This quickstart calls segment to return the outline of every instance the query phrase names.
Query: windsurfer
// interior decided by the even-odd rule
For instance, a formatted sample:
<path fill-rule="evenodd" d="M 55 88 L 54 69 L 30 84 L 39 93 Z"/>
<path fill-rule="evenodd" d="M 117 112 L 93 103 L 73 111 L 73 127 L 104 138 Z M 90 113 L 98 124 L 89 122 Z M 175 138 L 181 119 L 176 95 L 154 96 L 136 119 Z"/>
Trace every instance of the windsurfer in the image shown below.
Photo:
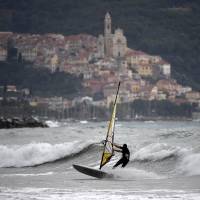
<path fill-rule="evenodd" d="M 122 164 L 122 167 L 125 167 L 129 161 L 130 156 L 130 152 L 127 146 L 127 144 L 123 144 L 123 146 L 122 146 L 115 144 L 114 145 L 114 151 L 119 152 L 123 153 L 122 154 L 122 155 L 121 159 L 112 167 L 114 168 L 121 164 Z"/>

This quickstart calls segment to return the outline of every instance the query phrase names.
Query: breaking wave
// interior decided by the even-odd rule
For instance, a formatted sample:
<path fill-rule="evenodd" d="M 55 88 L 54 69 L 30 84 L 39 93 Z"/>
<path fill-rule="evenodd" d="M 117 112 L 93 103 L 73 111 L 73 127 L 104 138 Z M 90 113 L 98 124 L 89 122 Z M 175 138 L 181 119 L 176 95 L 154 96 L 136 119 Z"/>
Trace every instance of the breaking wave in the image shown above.
<path fill-rule="evenodd" d="M 0 167 L 31 167 L 45 164 L 46 163 L 52 163 L 59 162 L 63 160 L 67 162 L 68 159 L 76 157 L 80 159 L 80 155 L 87 159 L 88 155 L 93 155 L 91 160 L 89 160 L 90 164 L 93 162 L 96 164 L 95 156 L 97 151 L 98 153 L 101 147 L 100 143 L 95 143 L 91 141 L 86 142 L 82 141 L 74 141 L 70 142 L 56 144 L 44 143 L 31 143 L 23 145 L 0 145 Z M 155 143 L 147 145 L 140 148 L 136 151 L 132 152 L 131 161 L 129 165 L 126 169 L 123 169 L 124 176 L 125 180 L 132 172 L 134 178 L 140 177 L 149 178 L 160 178 L 157 173 L 157 171 L 149 173 L 157 164 L 159 162 L 158 167 L 164 166 L 167 167 L 166 164 L 160 165 L 160 162 L 165 161 L 169 161 L 174 163 L 176 174 L 182 174 L 190 176 L 195 175 L 200 175 L 200 153 L 196 152 L 195 154 L 191 149 L 182 148 L 184 147 L 173 146 L 163 143 Z M 144 167 L 149 165 L 143 165 L 143 162 L 151 162 L 153 165 L 149 168 L 139 169 L 134 168 L 138 166 Z M 119 159 L 121 155 L 114 158 L 107 166 L 110 168 Z M 116 173 L 120 172 L 120 169 L 115 169 Z M 136 161 L 140 165 L 134 165 Z M 170 158 L 176 158 L 172 160 Z"/>
<path fill-rule="evenodd" d="M 133 165 L 135 161 L 139 162 L 152 162 L 154 163 L 166 160 L 171 158 L 175 158 L 174 163 L 175 171 L 178 175 L 182 174 L 190 176 L 196 175 L 200 175 L 200 167 L 199 169 L 200 163 L 200 153 L 196 152 L 195 154 L 192 149 L 188 149 L 175 146 L 171 146 L 167 144 L 163 143 L 153 143 L 141 148 L 137 151 L 134 154 L 131 161 L 132 161 Z"/>
<path fill-rule="evenodd" d="M 195 153 L 197 154 L 191 154 L 184 157 L 180 164 L 179 168 L 181 171 L 183 173 L 187 175 L 200 175 L 200 153 Z"/>
<path fill-rule="evenodd" d="M 48 120 L 44 122 L 46 123 L 48 127 L 53 128 L 55 128 L 60 126 L 60 123 L 58 121 L 54 121 Z"/>
<path fill-rule="evenodd" d="M 182 156 L 186 154 L 189 150 L 187 149 L 178 147 L 170 146 L 164 143 L 152 143 L 154 144 L 150 144 L 140 149 L 134 153 L 133 158 L 134 161 L 159 161 L 167 159 L 173 157 L 177 158 Z"/>
<path fill-rule="evenodd" d="M 80 153 L 87 150 L 90 146 L 91 148 L 92 143 L 90 142 L 74 141 L 75 142 L 57 144 L 43 143 L 34 143 L 26 144 L 21 146 L 17 145 L 9 146 L 4 145 L 0 145 L 0 167 L 27 167 L 39 165 L 46 163 L 57 161 Z"/>

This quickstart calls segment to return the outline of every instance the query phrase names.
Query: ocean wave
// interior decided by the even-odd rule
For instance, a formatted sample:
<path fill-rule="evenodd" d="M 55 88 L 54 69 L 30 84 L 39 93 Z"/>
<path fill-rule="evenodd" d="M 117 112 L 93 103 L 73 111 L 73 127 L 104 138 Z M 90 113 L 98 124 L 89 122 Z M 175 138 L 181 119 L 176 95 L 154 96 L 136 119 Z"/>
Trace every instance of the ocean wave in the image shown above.
<path fill-rule="evenodd" d="M 167 138 L 172 137 L 179 138 L 183 138 L 192 137 L 194 135 L 195 131 L 196 130 L 192 130 L 188 128 L 189 129 L 184 128 L 181 128 L 177 129 L 166 129 L 162 130 L 162 131 L 159 135 L 160 137 Z"/>
<path fill-rule="evenodd" d="M 83 120 L 79 122 L 82 124 L 87 124 L 89 122 L 87 120 Z"/>
<path fill-rule="evenodd" d="M 53 162 L 60 160 L 73 155 L 78 154 L 89 148 L 92 144 L 92 142 L 73 141 L 75 142 L 63 143 L 59 144 L 41 143 L 32 143 L 24 145 L 16 145 L 10 146 L 0 145 L 0 167 L 27 167 L 39 165 L 46 163 Z"/>
<path fill-rule="evenodd" d="M 47 176 L 52 175 L 55 173 L 53 172 L 48 172 L 44 173 L 39 173 L 25 174 L 6 174 L 0 175 L 2 177 L 9 177 L 20 176 L 24 177 L 31 176 Z"/>
<path fill-rule="evenodd" d="M 153 172 L 147 171 L 140 169 L 129 167 L 125 167 L 127 168 L 117 168 L 114 170 L 106 170 L 110 173 L 113 174 L 116 179 L 124 179 L 126 180 L 141 179 L 139 180 L 144 179 L 160 179 L 165 177 L 158 175 L 157 174 Z"/>
<path fill-rule="evenodd" d="M 182 174 L 183 173 L 184 173 L 190 176 L 195 175 L 200 175 L 200 153 L 193 153 L 195 154 L 186 155 L 182 160 L 179 166 L 180 167 L 178 167 Z"/>
<path fill-rule="evenodd" d="M 154 144 L 150 144 L 144 147 L 143 147 L 134 153 L 133 158 L 134 161 L 159 161 L 167 159 L 173 157 L 177 157 L 185 155 L 189 150 L 184 148 L 171 146 L 167 144 L 163 143 L 152 143 Z"/>
<path fill-rule="evenodd" d="M 47 127 L 54 128 L 61 126 L 59 125 L 61 124 L 57 121 L 54 121 L 48 120 L 44 122 L 49 126 Z"/>

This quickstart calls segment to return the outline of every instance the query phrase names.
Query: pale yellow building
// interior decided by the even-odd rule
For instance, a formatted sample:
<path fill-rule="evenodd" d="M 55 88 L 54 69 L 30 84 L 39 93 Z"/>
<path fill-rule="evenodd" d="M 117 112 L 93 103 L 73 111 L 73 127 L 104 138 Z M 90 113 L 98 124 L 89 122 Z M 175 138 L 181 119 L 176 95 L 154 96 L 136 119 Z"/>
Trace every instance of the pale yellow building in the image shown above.
<path fill-rule="evenodd" d="M 140 65 L 137 69 L 137 70 L 139 74 L 139 75 L 144 76 L 148 77 L 146 76 L 152 76 L 153 74 L 153 69 L 151 65 Z"/>
<path fill-rule="evenodd" d="M 23 61 L 24 60 L 33 62 L 34 60 L 35 62 L 35 60 L 37 56 L 37 48 L 27 47 L 22 47 L 20 48 L 19 49 L 20 54 L 21 53 Z"/>
<path fill-rule="evenodd" d="M 58 66 L 58 58 L 57 54 L 54 54 L 52 58 L 50 60 L 50 67 L 52 72 L 54 72 Z"/>

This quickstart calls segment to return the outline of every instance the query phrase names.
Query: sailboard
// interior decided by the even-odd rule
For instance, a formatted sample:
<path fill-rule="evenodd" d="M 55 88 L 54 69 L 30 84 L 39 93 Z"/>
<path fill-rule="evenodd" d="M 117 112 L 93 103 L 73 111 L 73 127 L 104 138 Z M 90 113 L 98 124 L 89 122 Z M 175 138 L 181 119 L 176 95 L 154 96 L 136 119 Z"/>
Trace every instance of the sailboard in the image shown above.
<path fill-rule="evenodd" d="M 101 179 L 104 178 L 113 178 L 113 175 L 106 172 L 104 172 L 100 170 L 96 169 L 81 165 L 78 165 L 74 164 L 73 167 L 78 171 L 84 174 L 97 178 Z"/>
<path fill-rule="evenodd" d="M 114 140 L 114 132 L 115 126 L 116 112 L 118 95 L 120 86 L 120 82 L 119 82 L 115 99 L 113 106 L 113 108 L 110 121 L 109 122 L 108 129 L 105 141 L 100 164 L 99 170 L 97 169 L 92 168 L 80 165 L 75 165 L 74 163 L 73 167 L 78 171 L 82 173 L 93 177 L 100 178 L 112 178 L 113 176 L 113 175 L 106 172 L 101 171 L 101 169 L 104 165 L 108 163 L 114 154 L 113 146 Z"/>
<path fill-rule="evenodd" d="M 102 159 L 101 160 L 99 169 L 101 169 L 104 165 L 108 163 L 114 154 L 113 146 L 114 142 L 114 132 L 115 126 L 116 114 L 117 102 L 120 85 L 120 82 L 119 82 L 115 99 L 113 106 L 113 108 L 110 121 L 109 124 L 107 133 L 106 138 L 102 155 Z"/>

